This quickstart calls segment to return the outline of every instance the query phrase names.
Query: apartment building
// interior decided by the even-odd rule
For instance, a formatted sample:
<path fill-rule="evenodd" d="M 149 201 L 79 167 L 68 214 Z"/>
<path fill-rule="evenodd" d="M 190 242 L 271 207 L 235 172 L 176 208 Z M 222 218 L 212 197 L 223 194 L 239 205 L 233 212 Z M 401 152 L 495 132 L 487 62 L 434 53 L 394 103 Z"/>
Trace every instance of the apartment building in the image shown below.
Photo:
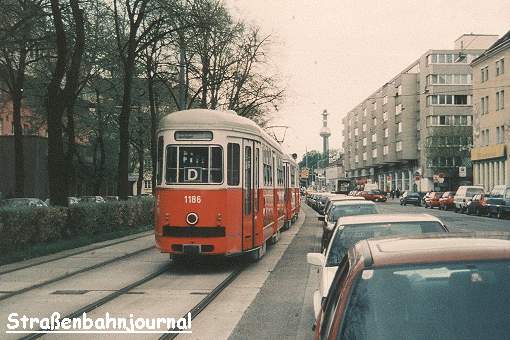
<path fill-rule="evenodd" d="M 345 154 L 344 163 L 347 176 L 355 180 L 358 184 L 377 183 L 380 189 L 387 191 L 394 189 L 419 191 L 438 190 L 448 190 L 470 180 L 471 173 L 469 151 L 472 140 L 472 100 L 471 87 L 472 79 L 470 63 L 498 38 L 493 35 L 465 34 L 456 40 L 453 50 L 429 50 L 392 79 L 378 89 L 349 112 L 343 120 L 344 150 Z"/>
<path fill-rule="evenodd" d="M 474 149 L 470 152 L 473 165 L 474 184 L 483 185 L 486 190 L 490 190 L 496 185 L 506 184 L 510 186 L 510 163 L 507 158 L 510 146 L 510 64 L 510 31 L 491 46 L 478 58 L 471 63 L 473 71 L 473 98 L 474 102 L 473 119 L 474 123 L 473 132 Z M 507 65 L 505 70 L 505 61 Z"/>

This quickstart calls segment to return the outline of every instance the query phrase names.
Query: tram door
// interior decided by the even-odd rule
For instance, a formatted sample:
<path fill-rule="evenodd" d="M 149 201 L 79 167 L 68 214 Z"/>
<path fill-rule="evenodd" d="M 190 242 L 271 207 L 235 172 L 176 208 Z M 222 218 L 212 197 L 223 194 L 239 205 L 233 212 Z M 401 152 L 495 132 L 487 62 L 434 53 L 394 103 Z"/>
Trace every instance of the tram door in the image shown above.
<path fill-rule="evenodd" d="M 243 221 L 243 250 L 248 250 L 255 247 L 255 239 L 256 233 L 255 229 L 256 225 L 256 218 L 258 210 L 259 167 L 260 155 L 260 144 L 252 140 L 243 139 Z"/>

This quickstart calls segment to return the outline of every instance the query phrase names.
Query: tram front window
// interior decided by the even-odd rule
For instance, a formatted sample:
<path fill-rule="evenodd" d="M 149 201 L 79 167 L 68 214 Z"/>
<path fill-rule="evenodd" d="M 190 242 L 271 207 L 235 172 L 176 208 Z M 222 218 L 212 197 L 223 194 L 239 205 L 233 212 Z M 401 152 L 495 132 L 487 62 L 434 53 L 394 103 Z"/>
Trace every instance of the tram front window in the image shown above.
<path fill-rule="evenodd" d="M 179 183 L 183 184 L 190 183 L 221 183 L 223 180 L 222 175 L 223 157 L 222 148 L 215 146 L 177 146 L 173 145 L 167 147 L 166 181 L 168 184 L 175 183 Z"/>

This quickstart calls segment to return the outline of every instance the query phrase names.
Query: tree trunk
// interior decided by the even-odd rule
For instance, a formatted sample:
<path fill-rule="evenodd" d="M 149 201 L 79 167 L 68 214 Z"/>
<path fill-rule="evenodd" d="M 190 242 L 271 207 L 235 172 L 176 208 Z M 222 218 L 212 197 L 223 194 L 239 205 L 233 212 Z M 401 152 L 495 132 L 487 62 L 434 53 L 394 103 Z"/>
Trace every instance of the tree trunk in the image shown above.
<path fill-rule="evenodd" d="M 142 187 L 144 184 L 144 146 L 143 141 L 139 141 L 141 142 L 140 147 L 138 150 L 138 158 L 139 166 L 138 173 L 137 192 L 137 196 L 141 196 L 142 192 Z"/>
<path fill-rule="evenodd" d="M 66 132 L 68 141 L 66 158 L 67 168 L 68 184 L 69 192 L 76 194 L 76 170 L 74 164 L 74 160 L 76 152 L 75 137 L 74 111 L 74 99 L 73 103 L 67 106 L 66 111 L 67 121 Z"/>
<path fill-rule="evenodd" d="M 13 120 L 14 130 L 15 174 L 15 197 L 24 197 L 24 182 L 25 178 L 24 165 L 23 132 L 22 128 L 21 115 L 22 93 L 19 88 L 14 91 L 15 92 L 12 98 L 13 106 Z"/>

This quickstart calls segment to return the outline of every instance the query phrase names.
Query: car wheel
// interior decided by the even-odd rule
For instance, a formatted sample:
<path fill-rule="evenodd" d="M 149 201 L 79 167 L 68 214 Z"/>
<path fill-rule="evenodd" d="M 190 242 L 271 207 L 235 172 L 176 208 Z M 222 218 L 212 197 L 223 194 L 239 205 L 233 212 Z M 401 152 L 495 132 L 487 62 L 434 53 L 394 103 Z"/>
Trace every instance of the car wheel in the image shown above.
<path fill-rule="evenodd" d="M 498 219 L 504 219 L 504 215 L 502 211 L 503 210 L 498 209 L 496 216 Z"/>

